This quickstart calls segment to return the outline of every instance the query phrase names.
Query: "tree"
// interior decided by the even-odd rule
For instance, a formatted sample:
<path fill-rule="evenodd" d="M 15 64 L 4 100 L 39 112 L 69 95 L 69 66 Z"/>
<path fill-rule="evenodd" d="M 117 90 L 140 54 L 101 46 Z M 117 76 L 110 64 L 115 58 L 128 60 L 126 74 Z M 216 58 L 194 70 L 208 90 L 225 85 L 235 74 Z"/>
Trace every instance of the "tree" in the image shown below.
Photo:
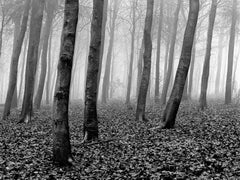
<path fill-rule="evenodd" d="M 26 123 L 31 120 L 32 112 L 33 111 L 32 106 L 34 88 L 35 80 L 36 68 L 38 60 L 38 51 L 40 38 L 42 23 L 44 6 L 45 0 L 32 0 L 32 12 L 30 24 L 30 31 L 29 40 L 28 51 L 26 68 L 25 81 L 25 88 L 24 97 L 23 101 L 21 114 L 19 123 L 26 122 Z"/>
<path fill-rule="evenodd" d="M 47 12 L 45 27 L 44 25 L 43 33 L 44 37 L 43 38 L 43 44 L 41 56 L 41 67 L 40 78 L 38 87 L 37 92 L 35 98 L 35 108 L 38 109 L 39 109 L 41 104 L 42 98 L 45 82 L 47 70 L 47 56 L 49 41 L 50 34 L 52 26 L 53 19 L 54 17 L 54 13 L 57 5 L 57 1 L 55 0 L 50 0 L 52 1 L 47 1 L 46 8 L 46 14 Z"/>
<path fill-rule="evenodd" d="M 199 10 L 199 0 L 190 0 L 190 7 L 187 24 L 185 31 L 182 49 L 181 55 L 175 78 L 175 80 L 171 94 L 166 107 L 164 111 L 164 113 L 162 121 L 162 128 L 173 128 L 175 124 L 175 121 L 181 100 L 187 76 L 190 64 L 192 48 L 194 39 L 195 31 L 197 23 Z"/>
<path fill-rule="evenodd" d="M 111 18 L 110 27 L 110 37 L 108 49 L 106 63 L 105 71 L 103 80 L 102 91 L 102 103 L 106 103 L 109 97 L 110 81 L 110 76 L 112 60 L 112 56 L 114 43 L 116 22 L 118 11 L 118 9 L 119 5 L 118 0 L 116 0 L 112 3 L 114 3 L 113 13 Z"/>
<path fill-rule="evenodd" d="M 155 88 L 155 103 L 158 103 L 159 101 L 159 90 L 160 74 L 159 66 L 160 64 L 160 57 L 161 41 L 162 30 L 163 18 L 163 0 L 161 0 L 160 5 L 160 9 L 158 30 L 157 48 L 156 67 L 156 71 Z"/>
<path fill-rule="evenodd" d="M 88 60 L 88 65 L 86 82 L 85 95 L 84 119 L 84 125 L 83 129 L 84 141 L 90 141 L 96 139 L 98 139 L 98 128 L 97 109 L 97 105 L 98 83 L 98 78 L 100 58 L 101 41 L 103 13 L 104 5 L 104 1 L 102 0 L 93 0 L 93 11 L 91 27 L 91 39 Z"/>
<path fill-rule="evenodd" d="M 227 76 L 226 80 L 225 97 L 225 104 L 230 104 L 232 101 L 232 82 L 233 58 L 234 56 L 235 40 L 236 22 L 237 20 L 237 0 L 233 0 L 232 7 L 232 20 L 230 32 L 229 48 L 228 51 L 228 59 Z"/>
<path fill-rule="evenodd" d="M 127 106 L 128 105 L 130 104 L 130 99 L 132 82 L 133 66 L 134 57 L 135 43 L 136 24 L 137 22 L 136 11 L 138 4 L 138 0 L 134 0 L 130 2 L 132 2 L 131 11 L 132 15 L 131 22 L 132 26 L 131 31 L 131 45 L 130 60 L 128 72 L 127 85 L 127 93 L 125 102 Z"/>
<path fill-rule="evenodd" d="M 53 115 L 53 159 L 55 163 L 62 165 L 66 165 L 71 164 L 72 160 L 70 140 L 68 120 L 68 115 L 69 97 L 71 77 L 73 60 L 75 43 L 76 33 L 78 18 L 79 4 L 78 0 L 65 0 L 64 21 L 63 29 L 62 34 L 60 54 L 58 65 L 58 69 L 56 87 L 54 98 Z"/>
<path fill-rule="evenodd" d="M 147 0 L 147 9 L 145 21 L 144 34 L 144 46 L 145 48 L 143 58 L 144 64 L 139 91 L 137 103 L 136 118 L 136 120 L 145 121 L 146 121 L 145 114 L 145 110 L 147 93 L 149 84 L 151 70 L 151 66 L 152 46 L 152 42 L 151 38 L 152 24 L 153 14 L 154 0 Z"/>
<path fill-rule="evenodd" d="M 169 53 L 168 66 L 166 78 L 164 82 L 164 84 L 161 97 L 161 102 L 163 105 L 166 104 L 167 93 L 171 77 L 173 68 L 174 53 L 175 49 L 175 45 L 177 33 L 178 22 L 178 18 L 180 9 L 182 2 L 182 0 L 178 0 L 177 5 L 177 7 L 174 16 L 174 22 L 172 28 L 172 35 L 171 40 Z"/>
<path fill-rule="evenodd" d="M 104 9 L 103 14 L 104 12 L 103 16 L 102 27 L 102 36 L 100 55 L 99 69 L 98 80 L 98 90 L 99 88 L 100 82 L 102 69 L 102 65 L 104 52 L 105 42 L 105 36 L 106 26 L 108 11 L 108 0 L 104 0 Z"/>
<path fill-rule="evenodd" d="M 209 71 L 211 52 L 212 40 L 214 24 L 216 15 L 217 7 L 217 0 L 212 0 L 212 3 L 209 18 L 209 22 L 207 38 L 207 44 L 205 58 L 203 69 L 201 85 L 200 103 L 200 107 L 202 110 L 207 107 L 207 100 L 206 95 L 207 97 L 207 91 L 209 75 Z"/>
<path fill-rule="evenodd" d="M 4 108 L 3 119 L 7 118 L 10 114 L 11 105 L 13 100 L 14 94 L 16 95 L 17 91 L 16 90 L 17 79 L 18 69 L 19 55 L 20 57 L 21 50 L 23 43 L 27 26 L 28 19 L 30 6 L 30 0 L 25 0 L 25 7 L 22 19 L 21 28 L 20 32 L 16 34 L 18 34 L 19 35 L 14 34 L 15 38 L 17 39 L 14 44 L 13 52 L 12 56 L 11 61 L 10 73 L 9 82 L 6 100 Z M 15 29 L 20 27 L 16 25 Z"/>

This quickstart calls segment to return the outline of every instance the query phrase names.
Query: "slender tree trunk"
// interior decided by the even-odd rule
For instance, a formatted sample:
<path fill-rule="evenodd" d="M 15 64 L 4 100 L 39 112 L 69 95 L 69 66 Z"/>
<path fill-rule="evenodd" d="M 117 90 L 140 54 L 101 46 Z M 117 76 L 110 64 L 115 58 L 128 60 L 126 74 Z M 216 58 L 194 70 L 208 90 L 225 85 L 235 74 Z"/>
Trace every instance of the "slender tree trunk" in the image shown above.
<path fill-rule="evenodd" d="M 145 47 L 143 59 L 144 59 L 144 64 L 142 76 L 141 81 L 138 98 L 137 105 L 136 116 L 136 120 L 145 121 L 146 121 L 145 114 L 146 99 L 149 83 L 150 76 L 151 70 L 152 47 L 151 33 L 152 29 L 153 10 L 154 8 L 154 0 L 147 0 L 147 9 L 145 21 L 144 34 L 144 47 Z"/>
<path fill-rule="evenodd" d="M 5 24 L 4 26 L 5 20 L 5 14 L 2 6 L 2 19 L 0 33 L 0 59 L 2 56 L 2 47 L 3 35 Z"/>
<path fill-rule="evenodd" d="M 98 83 L 98 76 L 99 70 L 100 56 L 102 27 L 103 13 L 104 5 L 103 0 L 94 0 L 93 3 L 93 13 L 92 18 L 93 20 L 91 26 L 91 40 L 89 54 L 88 59 L 87 82 L 86 80 L 85 98 L 84 119 L 84 128 L 83 126 L 84 141 L 90 141 L 96 139 L 98 139 L 98 128 L 97 109 L 97 105 Z"/>
<path fill-rule="evenodd" d="M 175 121 L 181 100 L 187 76 L 190 64 L 192 48 L 193 44 L 195 31 L 197 23 L 199 10 L 199 0 L 190 0 L 190 7 L 187 24 L 184 36 L 182 50 L 178 67 L 174 84 L 173 89 L 171 94 L 164 112 L 162 123 L 162 128 L 173 128 L 175 124 Z"/>
<path fill-rule="evenodd" d="M 211 54 L 212 39 L 214 26 L 216 14 L 217 8 L 217 0 L 212 0 L 212 3 L 209 18 L 209 22 L 207 40 L 207 44 L 205 58 L 203 69 L 201 85 L 200 103 L 200 107 L 202 110 L 207 107 L 207 92 L 209 75 L 209 71 Z"/>
<path fill-rule="evenodd" d="M 52 70 L 51 63 L 51 58 L 52 42 L 52 29 L 50 35 L 49 39 L 48 52 L 47 68 L 47 74 L 46 89 L 46 104 L 49 105 L 50 103 L 50 89 L 51 77 L 52 73 L 51 68 Z"/>
<path fill-rule="evenodd" d="M 230 104 L 232 101 L 232 80 L 233 60 L 234 56 L 235 38 L 236 25 L 237 17 L 237 0 L 233 0 L 232 15 L 232 21 L 230 33 L 229 47 L 228 56 L 228 61 L 227 76 L 226 81 L 225 98 L 225 104 Z"/>
<path fill-rule="evenodd" d="M 61 165 L 68 165 L 72 163 L 72 158 L 70 141 L 70 137 L 68 119 L 69 97 L 71 77 L 75 43 L 78 18 L 79 4 L 78 0 L 65 0 L 64 21 L 61 43 L 60 55 L 58 63 L 58 68 L 56 88 L 54 97 L 53 116 L 53 161 Z"/>
<path fill-rule="evenodd" d="M 25 80 L 25 89 L 23 102 L 21 114 L 19 123 L 26 122 L 26 123 L 31 120 L 32 112 L 33 112 L 32 105 L 34 89 L 35 81 L 35 77 L 38 58 L 38 52 L 40 37 L 42 23 L 44 6 L 45 1 L 43 0 L 33 0 L 32 3 L 32 13 L 30 25 L 30 32 L 29 39 L 28 52 L 26 69 Z"/>
<path fill-rule="evenodd" d="M 38 87 L 37 92 L 35 98 L 35 104 L 34 104 L 36 109 L 40 109 L 43 93 L 45 82 L 47 70 L 47 56 L 49 41 L 50 34 L 52 26 L 52 24 L 54 16 L 54 8 L 57 6 L 55 5 L 56 1 L 54 0 L 52 0 L 47 2 L 47 8 L 46 10 L 47 14 L 45 26 L 43 31 L 45 31 L 44 35 L 43 46 L 41 57 L 41 67 L 40 78 Z"/>
<path fill-rule="evenodd" d="M 176 10 L 174 16 L 174 22 L 172 30 L 172 35 L 170 47 L 169 56 L 169 61 L 167 73 L 163 88 L 161 99 L 161 102 L 164 106 L 166 103 L 167 94 L 171 77 L 173 69 L 174 54 L 176 38 L 177 34 L 178 20 L 179 13 L 182 2 L 182 0 L 178 0 L 178 2 Z"/>
<path fill-rule="evenodd" d="M 25 3 L 25 7 L 21 25 L 21 29 L 16 38 L 17 38 L 16 42 L 14 44 L 13 52 L 11 60 L 10 74 L 8 88 L 7 96 L 4 109 L 3 118 L 3 119 L 7 118 L 10 114 L 11 104 L 13 100 L 13 96 L 14 98 L 16 95 L 17 82 L 18 66 L 19 58 L 21 51 L 22 45 L 24 40 L 25 34 L 27 27 L 28 18 L 30 6 L 30 0 L 26 0 Z M 20 28 L 18 27 L 16 26 L 16 28 Z"/>
<path fill-rule="evenodd" d="M 109 97 L 110 81 L 110 76 L 112 60 L 112 55 L 114 43 L 115 33 L 115 27 L 118 10 L 118 1 L 116 0 L 114 2 L 114 8 L 112 17 L 112 21 L 110 27 L 110 38 L 108 50 L 106 62 L 105 72 L 104 75 L 102 89 L 102 103 L 107 103 Z"/>
<path fill-rule="evenodd" d="M 134 56 L 135 44 L 135 40 L 136 24 L 136 10 L 138 2 L 138 0 L 134 0 L 132 6 L 132 22 L 131 39 L 131 47 L 130 62 L 128 71 L 127 88 L 127 93 L 125 102 L 129 107 L 130 103 L 131 90 L 132 82 L 133 66 Z"/>
<path fill-rule="evenodd" d="M 159 68 L 160 64 L 160 58 L 161 42 L 162 29 L 163 17 L 163 2 L 164 4 L 163 0 L 161 0 L 160 4 L 160 8 L 159 21 L 158 32 L 157 49 L 156 66 L 156 70 L 155 87 L 155 103 L 159 103 L 159 93 L 160 89 L 159 91 L 160 77 L 160 72 Z"/>
<path fill-rule="evenodd" d="M 188 76 L 189 76 L 189 81 L 188 90 L 188 94 L 191 99 L 193 90 L 194 71 L 195 64 L 196 52 L 196 36 L 195 34 L 193 45 L 191 60 L 190 68 L 190 72 Z"/>
<path fill-rule="evenodd" d="M 141 80 L 142 73 L 143 67 L 143 61 L 144 45 L 144 40 L 142 37 L 142 41 L 140 50 L 138 60 L 138 66 L 137 70 L 138 68 L 137 79 L 137 88 L 136 97 L 138 97 L 139 91 Z"/>
<path fill-rule="evenodd" d="M 224 46 L 223 44 L 224 38 L 224 33 L 222 28 L 219 36 L 218 47 L 218 57 L 217 70 L 215 84 L 215 94 L 218 95 L 219 95 L 220 91 L 220 86 L 221 82 L 220 84 L 221 76 L 221 72 L 223 61 L 222 63 L 222 58 Z"/>
<path fill-rule="evenodd" d="M 108 11 L 108 0 L 104 0 L 104 9 L 103 14 L 102 29 L 102 35 L 101 33 L 102 38 L 100 39 L 102 39 L 101 43 L 100 56 L 99 68 L 98 81 L 98 90 L 99 88 L 101 78 L 102 66 L 102 65 L 104 53 L 105 42 L 106 26 Z"/>
<path fill-rule="evenodd" d="M 170 36 L 168 36 L 167 39 L 165 50 L 165 56 L 164 65 L 164 69 L 163 76 L 164 74 L 163 78 L 164 76 L 163 80 L 163 84 L 164 86 L 164 82 L 166 81 L 167 74 L 167 70 L 169 65 L 167 64 L 169 64 L 168 61 L 169 56 L 170 42 Z"/>

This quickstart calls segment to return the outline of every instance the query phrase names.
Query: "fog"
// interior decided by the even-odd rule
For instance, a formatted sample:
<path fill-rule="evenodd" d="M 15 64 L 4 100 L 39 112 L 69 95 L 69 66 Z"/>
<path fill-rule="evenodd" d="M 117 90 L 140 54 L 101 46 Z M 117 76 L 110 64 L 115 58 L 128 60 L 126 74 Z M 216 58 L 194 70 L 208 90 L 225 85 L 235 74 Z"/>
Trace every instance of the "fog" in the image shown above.
<path fill-rule="evenodd" d="M 131 34 L 133 30 L 133 23 L 135 24 L 133 64 L 131 94 L 131 100 L 135 102 L 137 91 L 137 79 L 139 55 L 141 48 L 146 10 L 146 1 L 138 0 L 137 7 L 135 6 L 136 16 L 133 22 L 133 0 L 109 0 L 105 39 L 104 51 L 101 78 L 98 97 L 101 101 L 102 87 L 110 38 L 111 28 L 111 24 L 113 21 L 114 3 L 117 3 L 117 15 L 115 23 L 114 39 L 113 43 L 111 59 L 111 67 L 109 96 L 109 100 L 120 100 L 125 101 L 127 92 L 128 77 L 131 54 Z M 208 93 L 208 98 L 224 98 L 226 82 L 228 57 L 229 41 L 231 22 L 231 1 L 219 1 L 213 33 L 212 47 L 210 63 L 210 70 L 207 95 Z M 89 49 L 90 29 L 92 13 L 92 1 L 86 0 L 79 0 L 80 5 L 76 44 L 75 48 L 74 57 L 71 90 L 71 100 L 84 100 L 85 81 L 85 77 L 87 66 L 87 61 Z M 7 0 L 1 0 L 1 20 L 5 22 L 2 35 L 2 45 L 0 61 L 0 104 L 4 104 L 6 97 L 10 71 L 11 57 L 13 51 L 14 31 L 15 26 L 12 18 L 14 10 L 23 11 L 22 5 L 23 1 L 19 0 L 11 1 L 10 5 Z M 192 93 L 188 95 L 194 99 L 198 99 L 200 94 L 201 86 L 201 78 L 206 48 L 209 13 L 211 6 L 211 0 L 201 0 L 199 16 L 195 39 L 196 49 L 193 77 L 193 88 Z M 64 2 L 59 0 L 55 13 L 49 42 L 50 46 L 48 54 L 48 59 L 50 62 L 50 72 L 46 72 L 50 79 L 50 96 L 52 102 L 53 94 L 56 80 L 57 66 L 59 58 L 61 37 L 63 22 L 63 12 Z M 168 39 L 172 37 L 172 32 L 174 13 L 176 6 L 176 0 L 164 1 L 162 33 L 160 56 L 160 95 L 162 90 L 164 79 L 166 52 L 166 47 Z M 187 21 L 188 13 L 188 1 L 184 0 L 179 16 L 177 35 L 175 47 L 173 71 L 168 92 L 170 93 L 173 83 L 182 48 L 183 36 Z M 155 0 L 152 35 L 153 48 L 152 53 L 152 66 L 150 83 L 149 98 L 152 99 L 154 95 L 156 72 L 155 74 L 158 30 L 159 8 L 160 1 Z M 233 73 L 233 97 L 239 96 L 240 81 L 238 77 L 240 76 L 239 58 L 240 52 L 239 27 L 240 12 L 238 8 L 234 54 Z M 18 81 L 17 85 L 18 93 L 18 101 L 20 106 L 23 98 L 25 77 L 24 64 L 27 54 L 27 40 L 29 27 L 24 41 L 19 62 L 18 71 Z M 41 71 L 40 60 L 39 60 L 37 69 L 35 87 L 37 87 Z M 216 85 L 217 72 L 220 66 L 220 83 Z M 44 88 L 43 100 L 42 103 L 46 103 L 46 88 Z M 43 28 L 46 21 L 46 11 L 44 15 Z M 219 53 L 222 53 L 222 59 L 219 59 Z M 219 87 L 219 92 L 216 94 L 216 87 Z"/>

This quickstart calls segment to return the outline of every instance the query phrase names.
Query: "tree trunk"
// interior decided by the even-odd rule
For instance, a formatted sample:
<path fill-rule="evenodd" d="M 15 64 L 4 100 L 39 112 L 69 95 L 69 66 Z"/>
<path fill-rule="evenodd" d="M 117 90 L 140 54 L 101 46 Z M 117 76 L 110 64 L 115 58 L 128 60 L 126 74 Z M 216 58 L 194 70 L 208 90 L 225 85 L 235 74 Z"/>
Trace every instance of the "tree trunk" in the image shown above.
<path fill-rule="evenodd" d="M 188 91 L 189 98 L 193 97 L 192 96 L 193 89 L 194 71 L 195 64 L 196 52 L 196 36 L 195 34 L 193 45 L 191 60 L 190 68 L 190 72 L 188 76 L 189 76 L 189 80 Z"/>
<path fill-rule="evenodd" d="M 78 19 L 79 4 L 78 0 L 66 0 L 65 3 L 64 18 L 64 22 L 62 34 L 61 44 L 60 55 L 58 63 L 58 69 L 56 87 L 54 98 L 53 115 L 53 161 L 58 164 L 63 165 L 67 165 L 71 164 L 72 160 L 70 140 L 68 120 L 69 97 L 72 68 L 76 35 Z"/>
<path fill-rule="evenodd" d="M 142 73 L 143 67 L 143 61 L 144 45 L 144 40 L 142 37 L 142 41 L 140 50 L 138 60 L 138 64 L 137 71 L 138 69 L 137 78 L 137 86 L 136 97 L 138 97 L 139 91 L 141 80 Z"/>
<path fill-rule="evenodd" d="M 141 81 L 138 98 L 137 105 L 136 116 L 136 120 L 145 121 L 146 121 L 145 114 L 146 99 L 149 83 L 151 70 L 151 66 L 152 46 L 152 42 L 151 38 L 152 24 L 153 14 L 154 4 L 154 0 L 148 0 L 147 3 L 147 9 L 145 21 L 144 36 L 144 46 L 145 48 L 143 57 L 144 61 L 144 65 L 143 70 Z"/>
<path fill-rule="evenodd" d="M 112 17 L 112 21 L 110 27 L 110 37 L 108 51 L 107 55 L 105 71 L 103 80 L 102 91 L 102 103 L 107 103 L 107 102 L 109 98 L 110 80 L 110 76 L 112 60 L 112 55 L 114 43 L 115 33 L 115 27 L 118 10 L 118 1 L 116 0 L 114 2 L 114 8 Z"/>
<path fill-rule="evenodd" d="M 161 99 L 161 102 L 164 106 L 166 103 L 167 94 L 171 77 L 173 69 L 174 54 L 176 38 L 177 34 L 178 22 L 178 17 L 180 9 L 182 2 L 182 0 L 178 0 L 177 7 L 174 16 L 174 21 L 172 31 L 172 35 L 170 47 L 169 56 L 169 61 L 167 73 L 163 88 Z"/>
<path fill-rule="evenodd" d="M 229 48 L 228 55 L 228 59 L 227 76 L 226 81 L 225 98 L 225 104 L 230 104 L 232 101 L 232 79 L 233 61 L 234 56 L 235 38 L 236 25 L 237 17 L 237 0 L 233 0 L 232 15 L 232 21 L 230 33 Z"/>
<path fill-rule="evenodd" d="M 26 68 L 25 81 L 25 89 L 23 102 L 21 114 L 19 123 L 26 122 L 26 123 L 31 120 L 32 112 L 33 111 L 32 107 L 33 95 L 34 91 L 35 79 L 36 70 L 38 59 L 38 52 L 40 37 L 42 23 L 44 6 L 45 1 L 43 0 L 33 0 L 32 3 L 32 13 L 30 25 L 30 31 L 29 40 L 28 51 Z"/>
<path fill-rule="evenodd" d="M 41 67 L 40 78 L 38 87 L 37 92 L 35 98 L 35 102 L 34 104 L 36 109 L 40 109 L 43 93 L 45 82 L 47 70 L 47 56 L 49 41 L 50 34 L 52 26 L 52 24 L 54 16 L 54 10 L 56 6 L 56 1 L 54 0 L 50 0 L 52 1 L 47 1 L 47 7 L 46 11 L 47 13 L 45 26 L 43 30 L 44 31 L 45 31 L 43 39 L 43 47 L 41 57 Z"/>
<path fill-rule="evenodd" d="M 46 104 L 49 105 L 50 103 L 50 89 L 51 77 L 52 73 L 51 68 L 52 70 L 51 63 L 51 58 L 52 42 L 52 30 L 51 30 L 49 39 L 48 52 L 47 68 L 47 75 L 46 90 Z"/>
<path fill-rule="evenodd" d="M 102 39 L 101 43 L 100 56 L 99 68 L 98 81 L 98 90 L 99 88 L 101 78 L 102 66 L 103 58 L 104 54 L 105 40 L 106 25 L 108 12 L 108 0 L 104 0 L 104 9 L 103 14 L 102 29 L 101 39 Z"/>
<path fill-rule="evenodd" d="M 125 102 L 129 107 L 130 103 L 131 90 L 132 82 L 133 66 L 134 56 L 135 44 L 135 40 L 136 24 L 136 11 L 138 0 L 134 0 L 132 6 L 132 22 L 131 39 L 131 49 L 130 60 L 128 72 L 127 87 L 127 93 Z"/>
<path fill-rule="evenodd" d="M 207 44 L 205 58 L 203 69 L 201 85 L 200 103 L 200 107 L 202 110 L 207 107 L 207 97 L 206 99 L 207 93 L 208 84 L 209 74 L 210 61 L 211 53 L 212 40 L 214 25 L 216 15 L 217 7 L 217 0 L 212 0 L 212 3 L 209 18 L 209 22 L 207 40 Z"/>
<path fill-rule="evenodd" d="M 171 94 L 164 112 L 162 123 L 162 128 L 173 128 L 175 124 L 175 121 L 181 100 L 184 88 L 185 83 L 187 76 L 190 64 L 192 48 L 193 44 L 195 31 L 197 23 L 199 10 L 199 0 L 190 0 L 190 7 L 187 24 L 185 32 L 184 37 L 181 55 L 178 67 L 176 74 L 174 85 Z"/>
<path fill-rule="evenodd" d="M 84 141 L 90 141 L 96 139 L 98 139 L 98 127 L 97 110 L 98 78 L 99 68 L 100 58 L 101 40 L 103 13 L 104 5 L 103 0 L 94 0 L 93 3 L 93 13 L 92 18 L 93 20 L 91 26 L 91 39 L 88 60 L 87 81 L 86 80 L 85 98 L 84 119 L 84 125 L 83 129 Z"/>
<path fill-rule="evenodd" d="M 220 86 L 221 82 L 220 84 L 221 78 L 221 72 L 223 61 L 222 63 L 222 58 L 224 46 L 223 40 L 224 42 L 224 33 L 222 28 L 221 31 L 219 35 L 218 46 L 218 56 L 217 60 L 218 58 L 217 70 L 215 84 L 215 95 L 219 95 L 220 91 Z"/>
<path fill-rule="evenodd" d="M 156 66 L 156 70 L 155 87 L 155 103 L 159 103 L 159 92 L 160 76 L 160 72 L 159 68 L 160 64 L 160 59 L 161 43 L 162 28 L 163 18 L 163 2 L 164 4 L 163 0 L 161 0 L 160 4 L 160 8 L 159 21 L 158 32 L 157 49 Z"/>
<path fill-rule="evenodd" d="M 13 52 L 11 60 L 10 75 L 9 79 L 8 90 L 5 104 L 4 108 L 3 119 L 7 118 L 10 114 L 11 104 L 13 100 L 13 97 L 17 98 L 16 97 L 17 80 L 18 68 L 19 57 L 21 52 L 22 45 L 24 40 L 25 34 L 27 27 L 28 18 L 30 6 L 30 0 L 26 0 L 25 3 L 25 7 L 21 25 L 21 29 L 17 36 L 16 37 L 17 39 L 15 43 L 14 44 Z M 15 29 L 20 27 L 16 26 Z"/>

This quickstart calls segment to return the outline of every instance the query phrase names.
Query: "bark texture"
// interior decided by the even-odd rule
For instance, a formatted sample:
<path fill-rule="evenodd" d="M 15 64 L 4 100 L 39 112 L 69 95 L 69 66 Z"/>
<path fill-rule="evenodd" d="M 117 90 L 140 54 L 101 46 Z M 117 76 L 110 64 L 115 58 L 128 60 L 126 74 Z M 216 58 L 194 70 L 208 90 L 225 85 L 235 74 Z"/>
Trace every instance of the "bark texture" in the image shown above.
<path fill-rule="evenodd" d="M 71 77 L 73 61 L 75 42 L 78 19 L 79 4 L 78 0 L 65 0 L 64 22 L 61 40 L 61 44 L 60 55 L 58 65 L 57 77 L 56 88 L 54 97 L 53 116 L 53 161 L 58 164 L 63 165 L 67 165 L 71 164 L 72 160 L 70 140 L 68 120 L 69 97 Z"/>
<path fill-rule="evenodd" d="M 44 6 L 45 0 L 32 0 L 32 12 L 30 24 L 30 31 L 29 40 L 28 51 L 26 68 L 25 81 L 25 89 L 23 102 L 21 114 L 19 123 L 26 122 L 26 123 L 31 120 L 31 118 L 33 110 L 32 105 L 34 89 L 36 69 L 38 60 L 38 52 L 42 23 Z"/>
<path fill-rule="evenodd" d="M 30 0 L 26 0 L 25 2 L 25 6 L 21 24 L 21 29 L 16 38 L 18 38 L 17 39 L 14 45 L 13 52 L 11 59 L 10 74 L 8 88 L 6 100 L 4 108 L 3 119 L 7 118 L 10 114 L 11 104 L 13 100 L 14 94 L 16 95 L 17 82 L 18 66 L 19 58 L 21 51 L 27 27 L 28 18 L 29 14 L 30 4 L 31 1 Z"/>
<path fill-rule="evenodd" d="M 152 46 L 152 41 L 151 37 L 152 25 L 153 14 L 154 4 L 154 0 L 148 0 L 147 3 L 147 9 L 145 21 L 144 34 L 144 46 L 145 48 L 143 57 L 144 63 L 143 71 L 141 81 L 138 98 L 137 102 L 136 119 L 136 120 L 145 121 L 146 121 L 145 114 L 146 99 L 147 95 L 150 77 L 151 69 Z"/>
<path fill-rule="evenodd" d="M 230 32 L 229 48 L 228 53 L 228 59 L 227 76 L 226 81 L 225 98 L 225 104 L 230 104 L 232 101 L 232 83 L 233 65 L 234 54 L 235 42 L 235 38 L 236 34 L 235 33 L 236 29 L 237 13 L 237 0 L 233 0 L 232 9 L 232 22 Z"/>
<path fill-rule="evenodd" d="M 207 107 L 207 93 L 209 74 L 210 60 L 211 56 L 212 42 L 213 32 L 215 20 L 217 8 L 217 0 L 212 0 L 212 3 L 209 18 L 209 22 L 207 38 L 207 45 L 206 50 L 205 59 L 203 67 L 202 79 L 201 84 L 200 102 L 200 109 L 202 109 L 202 110 Z"/>
<path fill-rule="evenodd" d="M 190 0 L 190 7 L 187 24 L 185 31 L 183 43 L 182 50 L 179 63 L 176 74 L 174 85 L 169 99 L 166 107 L 164 113 L 162 121 L 162 128 L 173 128 L 175 124 L 175 121 L 181 100 L 187 76 L 190 64 L 192 48 L 194 37 L 196 27 L 198 18 L 199 8 L 199 0 Z"/>
<path fill-rule="evenodd" d="M 180 10 L 181 4 L 182 4 L 182 0 L 178 0 L 177 7 L 174 16 L 174 21 L 172 29 L 172 35 L 171 40 L 169 53 L 168 66 L 166 78 L 164 82 L 161 98 L 161 102 L 164 106 L 166 103 L 167 94 L 171 77 L 172 76 L 173 66 L 174 57 L 175 45 L 177 33 L 178 23 L 178 18 Z"/>
<path fill-rule="evenodd" d="M 100 56 L 101 40 L 102 26 L 102 22 L 104 5 L 104 1 L 102 0 L 93 0 L 93 11 L 91 27 L 91 39 L 88 59 L 88 63 L 87 76 L 86 82 L 85 97 L 84 119 L 84 128 L 83 126 L 84 141 L 90 141 L 96 139 L 98 139 L 98 128 L 97 109 L 98 79 Z"/>
<path fill-rule="evenodd" d="M 188 93 L 190 100 L 192 97 L 193 88 L 194 74 L 195 61 L 196 55 L 196 35 L 195 35 L 193 44 L 192 53 L 191 60 L 190 69 L 189 76 L 188 74 L 189 78 Z"/>

